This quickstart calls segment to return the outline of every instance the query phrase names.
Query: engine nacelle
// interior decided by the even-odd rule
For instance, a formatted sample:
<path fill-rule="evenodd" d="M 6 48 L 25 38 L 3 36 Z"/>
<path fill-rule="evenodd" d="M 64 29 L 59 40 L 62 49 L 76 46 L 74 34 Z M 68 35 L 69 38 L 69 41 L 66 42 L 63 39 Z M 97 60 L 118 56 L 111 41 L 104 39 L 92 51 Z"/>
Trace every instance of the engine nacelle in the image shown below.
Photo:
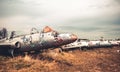
<path fill-rule="evenodd" d="M 20 42 L 16 42 L 12 44 L 11 47 L 12 48 L 21 48 L 21 43 Z"/>

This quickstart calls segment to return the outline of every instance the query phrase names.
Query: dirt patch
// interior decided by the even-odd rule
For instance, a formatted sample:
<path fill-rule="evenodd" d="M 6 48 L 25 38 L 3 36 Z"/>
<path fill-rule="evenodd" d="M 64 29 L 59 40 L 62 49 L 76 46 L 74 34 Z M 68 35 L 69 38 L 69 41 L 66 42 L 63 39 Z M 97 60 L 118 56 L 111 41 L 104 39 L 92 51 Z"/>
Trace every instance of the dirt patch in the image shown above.
<path fill-rule="evenodd" d="M 53 51 L 49 51 L 45 53 L 37 54 L 33 54 L 23 57 L 24 56 L 20 56 L 13 58 L 2 56 L 0 56 L 0 72 L 120 72 L 120 52 L 117 50 L 120 50 L 120 47 L 116 47 L 114 48 L 100 48 L 92 50 L 84 51 L 75 50 L 71 52 L 72 51 L 68 52 L 57 53 Z"/>

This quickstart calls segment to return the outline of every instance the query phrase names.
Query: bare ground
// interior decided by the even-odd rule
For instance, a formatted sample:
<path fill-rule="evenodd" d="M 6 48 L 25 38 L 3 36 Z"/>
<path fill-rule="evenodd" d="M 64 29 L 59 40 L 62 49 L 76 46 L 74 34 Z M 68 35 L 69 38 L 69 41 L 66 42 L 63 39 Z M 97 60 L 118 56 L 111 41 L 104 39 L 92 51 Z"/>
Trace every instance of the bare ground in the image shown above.
<path fill-rule="evenodd" d="M 71 52 L 72 51 L 67 52 L 57 53 L 53 51 L 49 51 L 45 53 L 37 54 L 31 54 L 27 56 L 27 55 L 23 57 L 24 56 L 18 56 L 13 58 L 5 56 L 0 56 L 0 72 L 120 72 L 120 47 L 115 47 L 113 48 L 101 48 L 92 50 L 84 51 L 75 50 Z"/>

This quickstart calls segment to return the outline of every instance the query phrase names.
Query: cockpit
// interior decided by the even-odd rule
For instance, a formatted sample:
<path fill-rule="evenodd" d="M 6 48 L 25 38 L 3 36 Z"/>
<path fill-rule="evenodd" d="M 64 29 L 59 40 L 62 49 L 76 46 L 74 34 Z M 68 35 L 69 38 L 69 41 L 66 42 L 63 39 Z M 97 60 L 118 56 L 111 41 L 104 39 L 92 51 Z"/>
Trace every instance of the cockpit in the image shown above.
<path fill-rule="evenodd" d="M 57 37 L 59 33 L 48 26 L 47 26 L 42 30 L 41 34 L 43 34 L 42 37 L 44 35 L 45 37 L 49 36 L 48 37 L 50 36 Z"/>
<path fill-rule="evenodd" d="M 36 28 L 32 28 L 30 32 L 30 34 L 32 34 L 39 33 L 39 32 Z"/>

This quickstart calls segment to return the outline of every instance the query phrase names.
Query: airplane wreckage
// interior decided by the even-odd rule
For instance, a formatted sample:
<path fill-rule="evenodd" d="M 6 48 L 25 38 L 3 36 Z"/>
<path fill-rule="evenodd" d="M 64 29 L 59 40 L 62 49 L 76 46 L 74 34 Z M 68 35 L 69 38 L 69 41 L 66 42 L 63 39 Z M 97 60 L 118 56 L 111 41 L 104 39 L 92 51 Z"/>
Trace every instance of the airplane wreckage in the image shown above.
<path fill-rule="evenodd" d="M 75 34 L 67 33 L 59 33 L 48 26 L 46 26 L 43 30 L 39 32 L 36 28 L 32 28 L 30 34 L 16 36 L 15 31 L 12 31 L 10 37 L 8 37 L 7 30 L 8 29 L 2 28 L 4 29 L 0 30 L 0 52 L 3 51 L 1 52 L 6 52 L 10 54 L 14 57 L 14 54 L 15 52 L 20 53 L 24 52 L 37 51 L 50 49 L 54 49 L 59 47 L 60 51 L 73 49 L 77 49 L 84 50 L 91 49 L 95 48 L 108 47 L 120 46 L 120 39 L 116 40 L 104 40 L 103 38 L 99 40 L 93 40 L 83 39 L 79 39 Z"/>
<path fill-rule="evenodd" d="M 120 46 L 120 40 L 102 40 L 104 39 L 96 40 L 92 40 L 84 39 L 80 39 L 78 38 L 75 42 L 61 46 L 62 51 L 63 50 L 74 49 L 87 50 L 88 49 L 99 48 L 103 48 L 101 47 L 106 48 L 108 47 L 111 48 L 115 46 Z"/>
<path fill-rule="evenodd" d="M 53 48 L 53 49 L 62 45 L 68 44 L 73 42 L 77 40 L 77 36 L 73 34 L 69 33 L 59 33 L 48 26 L 46 26 L 40 33 L 36 28 L 32 28 L 30 34 L 24 35 L 16 36 L 15 31 L 12 31 L 10 37 L 8 37 L 7 33 L 7 29 L 3 28 L 0 32 L 0 51 L 4 52 L 8 52 L 9 53 L 14 57 L 14 53 L 15 51 L 18 52 L 25 52 L 34 51 L 38 51 L 46 49 Z"/>

